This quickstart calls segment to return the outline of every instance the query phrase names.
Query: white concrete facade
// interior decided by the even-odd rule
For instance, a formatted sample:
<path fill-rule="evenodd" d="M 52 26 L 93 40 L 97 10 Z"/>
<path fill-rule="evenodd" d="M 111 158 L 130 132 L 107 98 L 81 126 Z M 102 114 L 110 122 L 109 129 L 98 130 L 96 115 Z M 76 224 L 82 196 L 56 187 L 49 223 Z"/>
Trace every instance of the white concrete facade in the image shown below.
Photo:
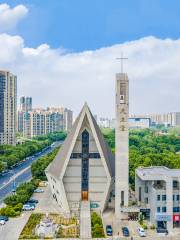
<path fill-rule="evenodd" d="M 121 209 L 122 207 L 126 207 L 128 206 L 129 184 L 129 131 L 128 127 L 129 105 L 129 82 L 127 74 L 122 73 L 116 75 L 116 123 L 115 142 L 116 146 L 115 159 L 115 213 L 117 218 L 121 218 Z"/>
<path fill-rule="evenodd" d="M 178 221 L 174 221 L 174 225 L 180 225 L 180 169 L 169 169 L 165 167 L 148 167 L 146 168 L 140 168 L 136 169 L 136 175 L 135 188 L 136 198 L 138 201 L 138 205 L 142 208 L 150 210 L 150 222 L 158 227 L 161 223 L 165 226 L 170 233 L 173 229 L 173 219 Z"/>

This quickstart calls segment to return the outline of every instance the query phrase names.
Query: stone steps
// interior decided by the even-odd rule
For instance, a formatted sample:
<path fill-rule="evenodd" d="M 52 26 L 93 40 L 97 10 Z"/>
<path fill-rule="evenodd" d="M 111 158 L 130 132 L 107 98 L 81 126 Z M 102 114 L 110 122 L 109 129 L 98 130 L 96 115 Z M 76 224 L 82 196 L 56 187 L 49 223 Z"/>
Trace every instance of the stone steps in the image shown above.
<path fill-rule="evenodd" d="M 91 221 L 90 206 L 90 202 L 88 201 L 83 201 L 81 202 L 80 213 L 80 238 L 83 240 L 87 240 L 92 239 L 91 234 Z"/>

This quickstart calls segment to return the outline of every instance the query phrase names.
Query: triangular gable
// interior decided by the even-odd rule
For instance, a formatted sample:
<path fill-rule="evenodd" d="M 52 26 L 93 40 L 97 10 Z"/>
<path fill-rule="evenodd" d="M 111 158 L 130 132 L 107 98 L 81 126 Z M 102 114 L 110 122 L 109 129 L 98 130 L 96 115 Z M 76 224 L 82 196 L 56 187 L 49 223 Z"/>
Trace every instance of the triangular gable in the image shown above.
<path fill-rule="evenodd" d="M 114 165 L 114 156 L 113 156 L 109 147 L 105 141 L 100 129 L 95 120 L 86 103 L 85 104 L 74 124 L 64 143 L 60 149 L 54 160 L 50 165 L 47 170 L 49 172 L 59 178 L 60 176 L 61 180 L 64 175 L 69 159 L 75 145 L 76 140 L 79 134 L 85 116 L 87 116 L 94 138 L 99 151 L 103 157 L 104 161 L 103 164 L 109 177 L 112 177 L 113 175 L 112 165 Z"/>

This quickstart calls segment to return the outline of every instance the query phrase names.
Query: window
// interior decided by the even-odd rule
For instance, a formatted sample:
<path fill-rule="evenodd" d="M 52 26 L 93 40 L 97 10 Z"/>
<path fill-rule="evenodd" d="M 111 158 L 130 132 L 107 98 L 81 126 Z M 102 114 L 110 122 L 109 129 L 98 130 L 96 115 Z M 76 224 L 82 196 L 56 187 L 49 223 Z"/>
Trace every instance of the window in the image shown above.
<path fill-rule="evenodd" d="M 148 198 L 145 198 L 145 203 L 148 204 Z"/>
<path fill-rule="evenodd" d="M 173 211 L 174 213 L 178 213 L 180 210 L 180 208 L 178 207 L 173 207 Z"/>
<path fill-rule="evenodd" d="M 125 95 L 126 93 L 126 84 L 124 83 L 120 83 L 120 95 Z"/>
<path fill-rule="evenodd" d="M 162 195 L 162 201 L 166 201 L 166 195 Z"/>
<path fill-rule="evenodd" d="M 173 195 L 173 201 L 175 201 L 175 195 Z"/>
<path fill-rule="evenodd" d="M 166 207 L 162 207 L 162 212 L 165 213 L 166 211 Z"/>
<path fill-rule="evenodd" d="M 160 201 L 160 195 L 157 195 L 157 201 Z"/>
<path fill-rule="evenodd" d="M 121 191 L 121 206 L 124 206 L 124 191 Z"/>
<path fill-rule="evenodd" d="M 157 213 L 160 213 L 160 207 L 157 207 Z"/>
<path fill-rule="evenodd" d="M 98 159 L 100 158 L 100 154 L 98 153 L 89 153 L 89 158 Z"/>
<path fill-rule="evenodd" d="M 148 193 L 148 186 L 145 186 L 145 193 Z"/>
<path fill-rule="evenodd" d="M 180 195 L 177 195 L 176 198 L 177 202 L 178 201 L 180 200 Z"/>
<path fill-rule="evenodd" d="M 80 153 L 72 153 L 70 158 L 73 159 L 78 159 L 82 157 L 82 154 Z"/>
<path fill-rule="evenodd" d="M 87 130 L 84 130 L 82 134 L 82 191 L 88 191 L 88 186 L 89 170 L 89 134 Z"/>
<path fill-rule="evenodd" d="M 141 201 L 141 187 L 139 187 L 139 201 Z"/>
<path fill-rule="evenodd" d="M 173 181 L 173 188 L 177 188 L 178 186 L 178 182 L 177 181 Z"/>

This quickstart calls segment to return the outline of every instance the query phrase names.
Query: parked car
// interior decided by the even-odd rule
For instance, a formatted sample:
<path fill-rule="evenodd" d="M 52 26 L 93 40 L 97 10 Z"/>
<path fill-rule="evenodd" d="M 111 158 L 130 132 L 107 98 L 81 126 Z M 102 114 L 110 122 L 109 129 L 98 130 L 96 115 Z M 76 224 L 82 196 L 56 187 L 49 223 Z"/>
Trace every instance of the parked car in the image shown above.
<path fill-rule="evenodd" d="M 112 236 L 113 232 L 112 227 L 111 225 L 107 225 L 106 228 L 106 232 L 107 236 Z"/>
<path fill-rule="evenodd" d="M 35 209 L 35 206 L 29 204 L 25 204 L 25 206 L 24 204 L 22 209 L 25 211 L 30 211 Z"/>
<path fill-rule="evenodd" d="M 29 203 L 33 203 L 37 204 L 39 201 L 35 199 L 29 199 L 28 201 Z"/>
<path fill-rule="evenodd" d="M 142 227 L 138 227 L 138 229 L 137 230 L 140 237 L 146 237 L 146 235 L 145 231 Z"/>
<path fill-rule="evenodd" d="M 157 233 L 167 234 L 166 235 L 168 234 L 168 230 L 164 228 L 157 228 Z"/>
<path fill-rule="evenodd" d="M 122 230 L 123 236 L 128 237 L 129 237 L 130 233 L 129 235 L 129 229 L 127 227 L 123 227 Z"/>
<path fill-rule="evenodd" d="M 38 188 L 33 191 L 36 193 L 43 193 L 45 191 L 43 189 L 39 188 Z"/>
<path fill-rule="evenodd" d="M 37 204 L 33 203 L 27 202 L 23 205 L 26 205 L 33 206 L 35 209 L 36 205 Z"/>
<path fill-rule="evenodd" d="M 10 219 L 6 216 L 0 215 L 0 220 L 8 221 Z"/>
<path fill-rule="evenodd" d="M 4 220 L 0 220 L 0 225 L 5 225 L 6 221 Z"/>

